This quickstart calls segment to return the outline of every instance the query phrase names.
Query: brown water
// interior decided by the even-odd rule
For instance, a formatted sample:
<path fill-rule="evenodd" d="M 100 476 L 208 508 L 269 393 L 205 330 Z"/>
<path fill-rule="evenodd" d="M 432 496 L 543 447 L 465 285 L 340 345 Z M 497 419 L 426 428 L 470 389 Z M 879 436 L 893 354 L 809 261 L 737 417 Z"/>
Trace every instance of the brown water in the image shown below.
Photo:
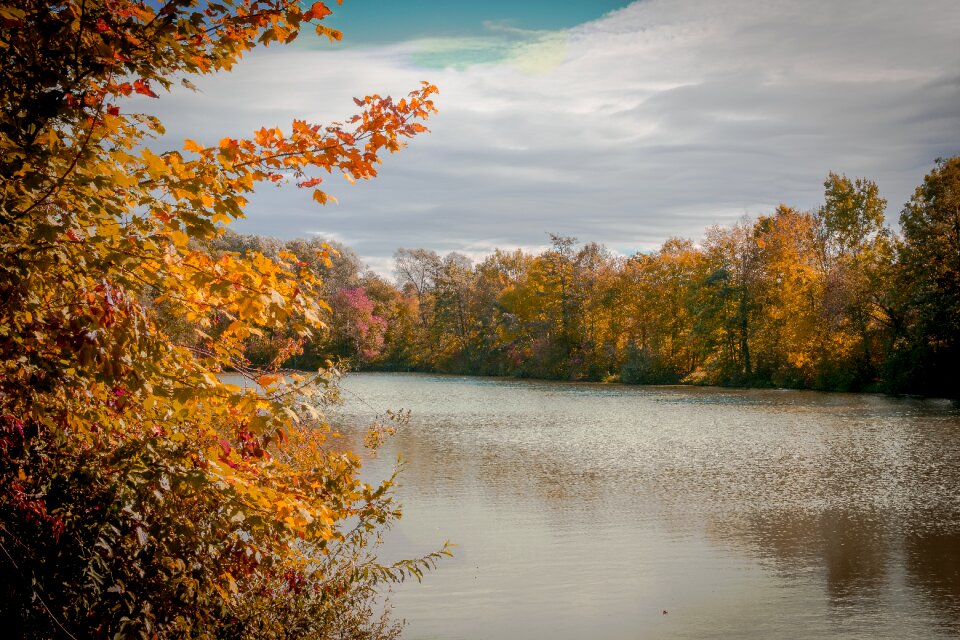
<path fill-rule="evenodd" d="M 344 382 L 346 403 L 333 418 L 349 435 L 365 424 L 374 408 L 412 409 L 413 419 L 367 465 L 372 478 L 386 474 L 399 454 L 406 462 L 398 494 L 405 507 L 402 523 L 389 533 L 384 555 L 400 557 L 432 551 L 448 538 L 457 544 L 454 556 L 419 584 L 403 584 L 392 593 L 395 614 L 408 622 L 405 639 L 479 639 L 776 638 L 956 638 L 960 633 L 960 412 L 952 403 L 849 394 L 663 387 L 630 387 L 404 374 L 353 374 Z"/>

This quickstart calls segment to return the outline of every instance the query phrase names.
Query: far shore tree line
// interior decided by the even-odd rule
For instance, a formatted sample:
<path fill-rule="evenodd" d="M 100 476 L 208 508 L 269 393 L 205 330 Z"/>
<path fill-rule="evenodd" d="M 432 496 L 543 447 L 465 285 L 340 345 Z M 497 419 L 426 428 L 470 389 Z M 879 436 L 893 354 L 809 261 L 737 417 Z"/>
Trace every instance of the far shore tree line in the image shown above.
<path fill-rule="evenodd" d="M 886 204 L 874 182 L 831 173 L 825 181 L 824 203 L 814 211 L 799 211 L 784 204 L 754 220 L 709 228 L 700 243 L 671 237 L 656 251 L 622 258 L 595 243 L 579 244 L 575 238 L 551 235 L 552 246 L 540 254 L 498 250 L 477 265 L 458 252 L 442 256 L 429 249 L 399 249 L 395 255 L 395 284 L 367 270 L 351 249 L 332 243 L 339 255 L 328 267 L 311 258 L 324 242 L 318 239 L 284 242 L 257 236 L 230 235 L 217 239 L 211 250 L 226 252 L 292 252 L 322 276 L 333 311 L 328 332 L 286 365 L 308 369 L 330 358 L 346 359 L 354 369 L 433 372 L 633 383 L 682 383 L 900 392 L 953 397 L 960 393 L 960 156 L 939 161 L 901 211 L 899 234 L 883 224 Z M 285 336 L 272 335 L 249 342 L 247 354 L 254 362 L 270 359 Z"/>

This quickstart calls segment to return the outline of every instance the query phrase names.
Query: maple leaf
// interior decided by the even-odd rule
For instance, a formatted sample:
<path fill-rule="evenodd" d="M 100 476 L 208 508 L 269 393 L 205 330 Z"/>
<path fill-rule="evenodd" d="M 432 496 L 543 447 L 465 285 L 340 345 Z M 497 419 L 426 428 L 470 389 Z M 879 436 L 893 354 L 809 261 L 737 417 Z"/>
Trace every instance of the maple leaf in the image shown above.
<path fill-rule="evenodd" d="M 304 13 L 303 18 L 306 20 L 316 19 L 321 20 L 333 12 L 322 2 L 315 2 L 308 11 Z"/>
<path fill-rule="evenodd" d="M 152 91 L 148 83 L 142 79 L 138 79 L 133 83 L 133 88 L 136 93 L 144 95 L 155 98 L 159 97 L 156 93 Z"/>

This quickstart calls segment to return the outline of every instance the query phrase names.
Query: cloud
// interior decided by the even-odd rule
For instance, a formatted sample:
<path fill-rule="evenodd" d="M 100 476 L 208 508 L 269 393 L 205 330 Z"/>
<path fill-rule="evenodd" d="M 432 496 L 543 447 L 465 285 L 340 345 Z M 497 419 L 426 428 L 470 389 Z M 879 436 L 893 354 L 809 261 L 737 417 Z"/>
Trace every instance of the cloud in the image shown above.
<path fill-rule="evenodd" d="M 430 123 L 432 132 L 385 162 L 376 181 L 350 186 L 334 178 L 330 188 L 341 204 L 318 210 L 303 192 L 264 189 L 237 230 L 297 238 L 320 228 L 337 234 L 380 269 L 398 246 L 464 251 L 475 257 L 487 247 L 543 246 L 548 231 L 600 242 L 622 253 L 654 248 L 672 234 L 698 238 L 706 226 L 769 211 L 779 202 L 810 209 L 822 199 L 822 181 L 830 170 L 874 179 L 890 202 L 888 217 L 892 222 L 936 157 L 960 154 L 960 13 L 954 0 L 816 2 L 647 0 L 570 30 L 526 33 L 492 24 L 487 36 L 456 41 L 422 40 L 372 48 L 317 52 L 287 47 L 250 56 L 231 74 L 204 80 L 201 95 L 178 92 L 158 103 L 171 138 L 192 137 L 208 141 L 304 117 L 323 122 L 350 116 L 353 96 L 373 92 L 403 94 L 425 77 L 441 87 L 440 112 Z"/>

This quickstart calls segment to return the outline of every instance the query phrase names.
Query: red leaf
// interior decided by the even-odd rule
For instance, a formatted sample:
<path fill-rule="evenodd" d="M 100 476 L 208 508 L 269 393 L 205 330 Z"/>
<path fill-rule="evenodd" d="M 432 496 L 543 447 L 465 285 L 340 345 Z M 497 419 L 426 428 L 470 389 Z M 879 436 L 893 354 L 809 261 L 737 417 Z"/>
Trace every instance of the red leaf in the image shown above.
<path fill-rule="evenodd" d="M 322 2 L 315 2 L 307 12 L 303 16 L 304 20 L 317 19 L 322 19 L 328 15 L 329 15 L 333 12 Z"/>
<path fill-rule="evenodd" d="M 141 79 L 137 79 L 134 83 L 133 88 L 136 93 L 144 95 L 155 98 L 160 97 L 150 89 L 149 84 L 145 81 Z"/>

